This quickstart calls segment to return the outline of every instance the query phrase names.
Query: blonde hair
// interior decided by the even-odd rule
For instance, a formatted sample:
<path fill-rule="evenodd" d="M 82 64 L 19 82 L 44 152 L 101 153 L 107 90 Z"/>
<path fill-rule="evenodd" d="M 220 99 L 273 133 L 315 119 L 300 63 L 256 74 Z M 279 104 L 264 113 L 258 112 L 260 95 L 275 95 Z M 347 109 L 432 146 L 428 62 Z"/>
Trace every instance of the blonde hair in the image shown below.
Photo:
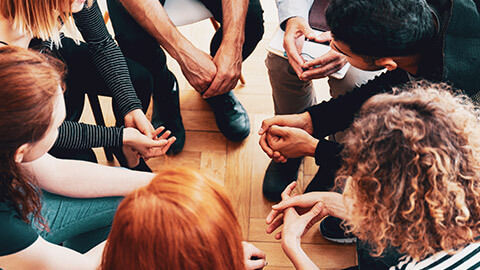
<path fill-rule="evenodd" d="M 0 0 L 0 15 L 11 22 L 14 28 L 24 34 L 30 34 L 35 37 L 45 40 L 51 39 L 57 47 L 61 45 L 60 40 L 60 28 L 62 27 L 62 23 L 68 29 L 75 29 L 72 14 L 71 7 L 74 0 Z M 89 0 L 86 4 L 90 5 L 93 0 Z"/>
<path fill-rule="evenodd" d="M 343 152 L 344 162 L 337 175 L 337 183 L 346 183 L 344 197 L 350 199 L 353 203 L 346 223 L 360 239 L 368 241 L 374 248 L 374 255 L 380 255 L 388 245 L 399 247 L 401 252 L 406 253 L 417 261 L 440 251 L 450 252 L 475 241 L 474 236 L 480 232 L 480 120 L 478 108 L 465 95 L 452 93 L 451 89 L 443 84 L 435 85 L 418 82 L 405 91 L 398 91 L 393 94 L 382 94 L 372 97 L 363 105 L 359 116 L 348 131 L 345 147 Z"/>

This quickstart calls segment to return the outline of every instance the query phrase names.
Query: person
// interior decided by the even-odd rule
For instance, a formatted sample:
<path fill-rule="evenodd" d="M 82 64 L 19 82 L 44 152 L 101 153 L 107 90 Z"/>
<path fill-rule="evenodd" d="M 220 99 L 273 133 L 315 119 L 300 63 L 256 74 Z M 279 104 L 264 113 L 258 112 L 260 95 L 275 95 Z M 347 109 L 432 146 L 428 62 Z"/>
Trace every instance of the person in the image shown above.
<path fill-rule="evenodd" d="M 47 153 L 56 140 L 58 129 L 64 119 L 66 112 L 62 91 L 64 84 L 62 76 L 64 72 L 63 64 L 54 58 L 14 46 L 5 46 L 0 48 L 0 130 L 0 217 L 0 269 L 97 269 L 104 245 L 103 241 L 107 238 L 115 211 L 123 196 L 135 189 L 148 184 L 154 174 L 104 166 L 84 161 L 56 159 Z M 174 142 L 170 139 L 166 147 Z"/>
<path fill-rule="evenodd" d="M 478 49 L 480 17 L 473 1 L 469 0 L 452 1 L 448 0 L 427 2 L 411 0 L 385 1 L 380 0 L 356 1 L 332 0 L 326 12 L 327 23 L 330 27 L 333 38 L 330 44 L 332 48 L 345 55 L 351 65 L 364 70 L 374 70 L 384 68 L 388 71 L 366 84 L 332 100 L 308 108 L 306 112 L 294 115 L 284 115 L 264 120 L 259 133 L 261 134 L 260 145 L 268 155 L 278 162 L 283 162 L 287 159 L 306 155 L 315 156 L 315 161 L 320 167 L 316 175 L 305 191 L 330 190 L 333 185 L 334 175 L 342 163 L 339 155 L 342 145 L 322 139 L 327 135 L 344 130 L 351 124 L 356 114 L 364 102 L 374 95 L 391 90 L 395 86 L 421 78 L 433 81 L 447 81 L 457 88 L 462 89 L 476 101 L 479 88 L 476 71 L 480 62 L 480 55 Z M 354 237 L 345 235 L 338 225 L 340 221 L 328 218 L 321 223 L 322 234 L 331 240 L 340 242 L 354 241 Z M 267 141 L 267 133 L 275 140 Z M 460 36 L 469 38 L 455 38 Z"/>
<path fill-rule="evenodd" d="M 235 215 L 234 209 L 226 193 L 219 184 L 197 171 L 186 168 L 176 168 L 163 171 L 154 178 L 149 185 L 138 189 L 126 197 L 121 203 L 115 216 L 111 233 L 107 241 L 103 256 L 102 265 L 102 270 L 127 269 L 231 269 L 237 270 L 250 269 L 263 269 L 267 264 L 264 253 L 253 245 L 241 241 L 241 229 Z"/>
<path fill-rule="evenodd" d="M 43 52 L 52 54 L 66 63 L 68 70 L 66 78 L 67 90 L 65 94 L 67 109 L 66 121 L 60 128 L 58 139 L 50 153 L 56 157 L 77 159 L 97 162 L 91 147 L 114 147 L 114 153 L 122 166 L 134 167 L 138 161 L 128 150 L 130 146 L 142 155 L 148 158 L 157 156 L 155 149 L 160 149 L 165 145 L 165 141 L 154 141 L 154 136 L 163 130 L 155 130 L 142 111 L 147 109 L 151 94 L 151 78 L 147 71 L 138 64 L 124 57 L 105 27 L 97 1 L 65 0 L 60 1 L 44 0 L 40 6 L 30 1 L 0 0 L 0 34 L 1 46 L 13 45 L 25 48 L 32 47 Z M 109 95 L 113 96 L 113 107 L 118 127 L 103 127 L 78 123 L 84 106 L 85 93 Z M 59 31 L 60 27 L 59 20 L 72 30 L 78 29 L 86 43 L 66 37 Z M 142 162 L 138 169 L 149 170 L 148 166 Z M 123 125 L 136 129 L 122 129 Z M 124 152 L 128 153 L 128 159 L 124 156 Z M 122 152 L 122 146 L 126 146 Z"/>
<path fill-rule="evenodd" d="M 358 116 L 348 130 L 342 155 L 343 162 L 336 179 L 337 185 L 345 187 L 343 194 L 335 192 L 313 192 L 300 195 L 291 194 L 297 183 L 290 184 L 283 193 L 283 201 L 274 207 L 267 218 L 267 232 L 271 233 L 283 223 L 283 229 L 275 235 L 282 240 L 282 248 L 298 269 L 318 269 L 301 249 L 300 240 L 305 231 L 325 216 L 331 215 L 344 219 L 347 226 L 358 238 L 369 242 L 371 249 L 358 254 L 359 269 L 480 269 L 480 173 L 480 138 L 477 131 L 480 124 L 479 108 L 465 94 L 455 93 L 445 84 L 428 84 L 419 82 L 403 90 L 376 95 L 363 104 Z M 365 264 L 365 257 L 370 255 L 377 258 L 379 265 Z M 391 246 L 406 256 L 399 258 L 387 252 Z"/>
<path fill-rule="evenodd" d="M 304 38 L 320 42 L 327 42 L 332 39 L 328 31 L 316 36 L 312 28 L 324 30 L 328 30 L 328 27 L 317 22 L 325 19 L 325 9 L 328 4 L 329 0 L 306 0 L 298 1 L 286 0 L 282 1 L 277 0 L 278 14 L 280 26 L 285 31 L 284 44 L 287 59 L 272 53 L 268 53 L 265 61 L 272 89 L 272 96 L 276 115 L 295 114 L 304 112 L 307 108 L 317 104 L 316 94 L 312 80 L 327 77 L 330 90 L 331 97 L 335 98 L 365 83 L 384 71 L 364 71 L 350 66 L 344 78 L 340 79 L 330 76 L 344 67 L 347 61 L 345 56 L 333 50 L 321 56 L 309 61 L 305 60 L 301 53 L 303 46 Z M 279 201 L 281 193 L 292 180 L 297 179 L 299 166 L 304 158 L 289 158 L 285 163 L 270 162 L 265 172 L 262 191 L 265 197 L 271 201 Z"/>
<path fill-rule="evenodd" d="M 222 26 L 215 32 L 210 45 L 210 55 L 197 48 L 179 32 L 170 20 L 163 7 L 164 0 L 146 0 L 142 1 L 130 0 L 108 0 L 107 2 L 112 24 L 116 34 L 115 38 L 126 56 L 136 61 L 149 70 L 153 78 L 155 91 L 154 96 L 154 112 L 159 111 L 158 117 L 151 118 L 155 127 L 163 125 L 175 136 L 180 132 L 185 133 L 179 109 L 179 94 L 175 76 L 167 67 L 165 54 L 162 47 L 178 62 L 185 77 L 195 90 L 201 94 L 212 108 L 218 128 L 228 140 L 241 141 L 250 134 L 250 124 L 248 116 L 242 104 L 238 101 L 233 92 L 241 73 L 242 62 L 251 54 L 262 37 L 264 31 L 263 22 L 263 11 L 259 0 L 200 0 Z"/>

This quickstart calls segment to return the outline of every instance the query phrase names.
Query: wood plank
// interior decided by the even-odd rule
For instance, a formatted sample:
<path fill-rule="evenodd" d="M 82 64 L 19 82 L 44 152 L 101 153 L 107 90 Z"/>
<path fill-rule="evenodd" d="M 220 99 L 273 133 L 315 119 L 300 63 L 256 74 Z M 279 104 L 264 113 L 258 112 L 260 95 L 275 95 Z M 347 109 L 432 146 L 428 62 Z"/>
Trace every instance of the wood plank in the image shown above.
<path fill-rule="evenodd" d="M 200 168 L 201 172 L 207 174 L 211 176 L 216 180 L 223 185 L 225 184 L 226 162 L 226 153 L 222 152 L 201 152 Z"/>
<path fill-rule="evenodd" d="M 226 151 L 227 139 L 221 133 L 217 132 L 190 131 L 186 131 L 186 140 L 183 152 L 184 151 L 194 151 L 198 152 L 211 151 L 217 151 L 224 152 Z"/>
<path fill-rule="evenodd" d="M 160 157 L 150 159 L 146 162 L 152 170 L 156 173 L 162 170 L 174 167 L 187 167 L 199 170 L 200 168 L 201 156 L 201 152 L 191 151 L 182 151 L 182 152 L 172 157 L 165 155 Z"/>
<path fill-rule="evenodd" d="M 216 124 L 213 112 L 211 111 L 200 111 L 186 110 L 182 110 L 181 113 L 184 125 L 187 131 L 213 131 L 220 132 Z"/>

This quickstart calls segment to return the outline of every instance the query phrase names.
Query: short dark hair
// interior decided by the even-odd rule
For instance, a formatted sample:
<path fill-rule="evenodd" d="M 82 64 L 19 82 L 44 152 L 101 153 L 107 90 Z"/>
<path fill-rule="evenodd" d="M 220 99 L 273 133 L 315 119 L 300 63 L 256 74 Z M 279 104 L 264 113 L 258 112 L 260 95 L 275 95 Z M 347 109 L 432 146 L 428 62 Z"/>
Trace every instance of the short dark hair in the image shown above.
<path fill-rule="evenodd" d="M 410 55 L 418 53 L 430 43 L 435 34 L 435 27 L 434 18 L 431 10 L 425 0 L 331 0 L 326 13 L 327 22 L 335 39 L 339 40 L 347 44 L 353 53 L 365 56 L 381 57 L 402 56 Z"/>

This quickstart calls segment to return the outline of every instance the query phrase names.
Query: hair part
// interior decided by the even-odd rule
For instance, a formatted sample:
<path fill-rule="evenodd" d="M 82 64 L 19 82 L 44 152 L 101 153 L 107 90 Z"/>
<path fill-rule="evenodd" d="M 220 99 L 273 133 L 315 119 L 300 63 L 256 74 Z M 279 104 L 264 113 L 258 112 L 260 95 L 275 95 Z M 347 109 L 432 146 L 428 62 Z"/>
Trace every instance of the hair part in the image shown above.
<path fill-rule="evenodd" d="M 480 115 L 478 109 L 467 96 L 460 93 L 452 93 L 451 88 L 444 84 L 429 84 L 421 82 L 410 85 L 407 89 L 396 89 L 393 94 L 382 94 L 374 96 L 362 106 L 359 117 L 353 123 L 346 136 L 346 143 L 342 155 L 345 161 L 337 174 L 337 184 L 346 184 L 344 196 L 354 201 L 346 223 L 359 238 L 372 244 L 375 256 L 380 256 L 388 245 L 399 247 L 401 252 L 406 253 L 417 261 L 440 251 L 450 252 L 474 241 L 474 236 L 480 232 L 480 137 L 478 131 Z"/>
<path fill-rule="evenodd" d="M 228 269 L 241 270 L 245 269 L 241 239 L 241 230 L 230 201 L 221 186 L 197 171 L 185 168 L 178 168 L 164 171 L 159 173 L 148 186 L 136 190 L 122 201 L 115 216 L 110 235 L 103 254 L 102 269 L 162 269 L 166 270 L 183 269 Z"/>
<path fill-rule="evenodd" d="M 419 53 L 428 46 L 435 34 L 435 28 L 434 17 L 430 8 L 425 0 L 398 0 L 394 1 L 376 0 L 331 0 L 326 12 L 326 16 L 327 22 L 335 39 L 340 40 L 348 45 L 353 53 L 361 56 L 382 57 L 393 57 L 413 55 Z"/>
<path fill-rule="evenodd" d="M 28 143 L 34 143 L 42 138 L 52 123 L 55 98 L 59 86 L 63 87 L 64 65 L 53 57 L 47 57 L 36 52 L 12 46 L 0 47 L 0 132 L 1 136 L 0 151 L 0 196 L 3 200 L 11 202 L 24 222 L 30 223 L 29 217 L 30 213 L 38 223 L 46 227 L 40 215 L 40 190 L 35 184 L 34 180 L 23 172 L 15 160 L 16 151 L 22 145 Z"/>

